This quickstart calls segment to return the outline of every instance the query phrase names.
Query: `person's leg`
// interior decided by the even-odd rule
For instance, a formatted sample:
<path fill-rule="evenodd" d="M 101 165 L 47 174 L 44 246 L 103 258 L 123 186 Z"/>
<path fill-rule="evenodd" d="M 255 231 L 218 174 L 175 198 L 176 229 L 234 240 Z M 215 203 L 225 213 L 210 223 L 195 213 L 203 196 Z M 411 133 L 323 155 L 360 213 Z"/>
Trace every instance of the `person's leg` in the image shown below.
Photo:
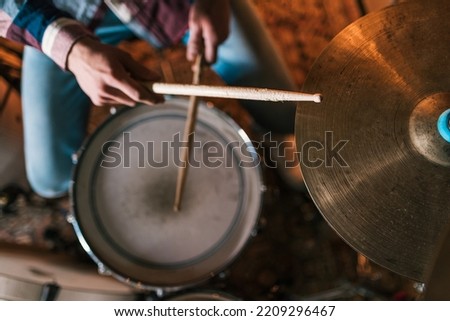
<path fill-rule="evenodd" d="M 248 86 L 289 90 L 296 90 L 295 84 L 283 60 L 266 28 L 257 15 L 255 9 L 248 0 L 232 0 L 232 16 L 230 36 L 219 48 L 217 62 L 213 67 L 219 76 L 229 85 Z M 265 131 L 271 131 L 278 134 L 292 134 L 294 130 L 296 103 L 279 103 L 252 101 L 241 101 L 242 106 L 247 109 L 257 123 Z"/>
<path fill-rule="evenodd" d="M 24 52 L 23 61 L 22 86 L 21 94 L 22 100 L 26 167 L 28 180 L 33 190 L 43 197 L 50 198 L 59 197 L 67 193 L 73 170 L 72 155 L 79 150 L 83 142 L 91 103 L 87 96 L 82 92 L 72 74 L 61 70 L 55 63 L 42 53 L 32 48 L 27 47 Z M 121 40 L 131 37 L 132 33 L 109 12 L 96 32 L 103 42 L 115 44 Z"/>
<path fill-rule="evenodd" d="M 22 86 L 22 99 L 26 168 L 29 182 L 34 191 L 43 197 L 50 198 L 62 196 L 67 192 L 73 165 L 71 156 L 80 146 L 84 138 L 86 122 L 90 102 L 78 86 L 72 74 L 64 72 L 51 60 L 46 56 L 33 48 L 26 47 L 24 52 L 23 61 Z"/>
<path fill-rule="evenodd" d="M 291 76 L 267 29 L 257 15 L 256 10 L 248 0 L 231 0 L 233 16 L 232 16 L 230 36 L 219 49 L 218 62 L 212 67 L 227 84 L 234 85 L 293 90 L 297 89 Z M 279 174 L 285 183 L 295 190 L 304 191 L 305 189 L 296 152 L 294 138 L 296 103 L 278 103 L 241 100 L 241 104 L 252 116 L 263 135 L 263 144 L 266 148 L 266 156 L 267 164 L 276 168 Z"/>

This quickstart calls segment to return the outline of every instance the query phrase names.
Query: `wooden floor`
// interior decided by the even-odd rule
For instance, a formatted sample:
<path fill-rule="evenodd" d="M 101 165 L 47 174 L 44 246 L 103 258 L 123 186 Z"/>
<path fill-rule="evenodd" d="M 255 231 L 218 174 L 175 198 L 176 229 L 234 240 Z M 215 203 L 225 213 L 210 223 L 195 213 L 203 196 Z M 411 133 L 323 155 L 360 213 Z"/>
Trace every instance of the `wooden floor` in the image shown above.
<path fill-rule="evenodd" d="M 258 232 L 232 265 L 200 287 L 226 292 L 244 300 L 299 300 L 303 299 L 344 300 L 390 300 L 415 299 L 418 295 L 416 283 L 386 270 L 372 263 L 348 247 L 325 222 L 307 193 L 299 193 L 286 187 L 273 170 L 265 169 L 264 180 L 267 187 Z M 335 35 L 361 15 L 360 8 L 355 0 L 281 0 L 275 1 L 253 0 L 264 20 L 287 64 L 297 85 L 301 87 L 314 61 Z M 22 193 L 18 189 L 17 198 L 9 212 L 0 213 L 0 242 L 40 247 L 55 252 L 63 252 L 83 260 L 88 259 L 79 245 L 71 226 L 65 219 L 65 215 L 70 208 L 66 199 L 51 201 L 42 199 L 32 193 Z M 123 48 L 130 51 L 140 62 L 167 74 L 167 67 L 174 71 L 175 81 L 190 82 L 190 65 L 184 60 L 184 49 L 179 47 L 156 53 L 142 42 L 122 43 Z M 215 101 L 218 107 L 228 112 L 245 129 L 250 128 L 251 119 L 243 113 L 236 101 Z M 108 115 L 104 110 L 96 109 L 93 113 L 90 132 Z M 210 74 L 207 82 L 214 83 L 222 82 L 214 74 Z M 28 190 L 21 180 L 18 187 Z M 19 111 L 12 111 L 12 117 L 16 117 Z M 10 151 L 1 150 L 3 154 Z M 8 169 L 0 168 L 6 173 Z"/>

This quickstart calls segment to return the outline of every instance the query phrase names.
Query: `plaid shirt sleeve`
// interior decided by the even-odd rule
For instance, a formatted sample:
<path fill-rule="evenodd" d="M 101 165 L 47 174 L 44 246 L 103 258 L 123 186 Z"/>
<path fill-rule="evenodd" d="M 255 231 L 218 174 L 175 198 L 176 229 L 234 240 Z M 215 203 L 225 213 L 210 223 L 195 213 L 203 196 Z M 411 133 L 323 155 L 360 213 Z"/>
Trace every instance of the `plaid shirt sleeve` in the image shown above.
<path fill-rule="evenodd" d="M 42 51 L 58 64 L 61 68 L 66 69 L 67 56 L 74 43 L 79 39 L 86 36 L 93 36 L 91 32 L 84 26 L 70 17 L 70 15 L 56 8 L 50 0 L 36 0 L 20 1 L 6 0 L 0 2 L 0 35 L 9 39 L 23 44 L 32 46 Z"/>
<path fill-rule="evenodd" d="M 191 0 L 104 0 L 108 6 L 120 19 L 125 24 L 137 35 L 142 38 L 159 47 L 169 46 L 179 42 L 185 34 L 188 28 L 188 19 Z"/>

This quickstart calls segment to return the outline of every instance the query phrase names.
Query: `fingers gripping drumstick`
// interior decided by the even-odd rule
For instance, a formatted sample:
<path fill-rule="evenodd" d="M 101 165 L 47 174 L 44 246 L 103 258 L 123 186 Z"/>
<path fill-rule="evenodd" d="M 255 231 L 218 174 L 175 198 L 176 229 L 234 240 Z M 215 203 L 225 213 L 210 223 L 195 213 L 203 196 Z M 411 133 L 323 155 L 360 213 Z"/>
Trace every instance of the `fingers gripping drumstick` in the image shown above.
<path fill-rule="evenodd" d="M 198 96 L 190 96 L 187 118 L 185 126 L 183 143 L 184 141 L 187 145 L 182 149 L 181 156 L 181 162 L 178 171 L 176 190 L 175 200 L 173 209 L 177 212 L 180 210 L 182 196 L 186 179 L 188 165 L 191 147 L 194 134 L 194 129 L 197 115 L 198 103 Z M 200 81 L 202 64 L 202 55 L 198 55 L 195 62 L 194 67 L 193 84 L 198 85 Z"/>

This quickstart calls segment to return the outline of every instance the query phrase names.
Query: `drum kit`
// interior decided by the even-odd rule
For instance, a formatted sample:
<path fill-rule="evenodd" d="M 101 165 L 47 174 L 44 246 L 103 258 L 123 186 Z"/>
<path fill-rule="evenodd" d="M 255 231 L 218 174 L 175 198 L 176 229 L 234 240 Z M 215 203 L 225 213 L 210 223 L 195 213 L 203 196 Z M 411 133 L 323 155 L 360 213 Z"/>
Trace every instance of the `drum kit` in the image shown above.
<path fill-rule="evenodd" d="M 310 196 L 325 219 L 345 242 L 372 261 L 396 273 L 425 284 L 425 299 L 435 300 L 450 299 L 449 253 L 450 249 L 450 160 L 450 82 L 445 62 L 449 55 L 450 4 L 447 0 L 416 1 L 412 0 L 367 15 L 354 22 L 335 37 L 314 64 L 304 84 L 303 92 L 316 94 L 302 94 L 296 113 L 296 142 L 303 174 Z M 198 110 L 188 178 L 186 182 L 182 209 L 177 212 L 172 209 L 182 132 L 186 119 L 186 100 L 174 98 L 151 108 L 144 106 L 121 110 L 109 118 L 94 132 L 78 155 L 71 188 L 72 212 L 68 217 L 83 248 L 107 280 L 119 280 L 115 294 L 126 300 L 130 298 L 130 288 L 139 292 L 156 292 L 159 299 L 190 300 L 235 300 L 233 296 L 212 292 L 190 292 L 192 288 L 224 270 L 236 259 L 254 234 L 262 208 L 264 185 L 257 153 L 246 133 L 227 115 L 202 101 Z M 13 278 L 4 268 L 0 276 L 1 284 L 20 283 L 29 276 L 29 283 L 60 284 L 55 275 L 58 264 L 42 267 L 42 255 L 32 264 L 40 265 L 24 271 L 21 278 Z M 8 294 L 0 291 L 3 299 L 39 299 L 38 295 L 24 297 L 20 284 Z M 183 95 L 206 95 L 209 89 L 185 86 Z M 24 258 L 10 251 L 3 251 L 0 260 L 19 261 Z M 157 85 L 152 89 L 165 94 L 177 94 L 179 90 Z M 220 90 L 210 95 L 234 95 L 232 87 L 231 93 Z"/>

